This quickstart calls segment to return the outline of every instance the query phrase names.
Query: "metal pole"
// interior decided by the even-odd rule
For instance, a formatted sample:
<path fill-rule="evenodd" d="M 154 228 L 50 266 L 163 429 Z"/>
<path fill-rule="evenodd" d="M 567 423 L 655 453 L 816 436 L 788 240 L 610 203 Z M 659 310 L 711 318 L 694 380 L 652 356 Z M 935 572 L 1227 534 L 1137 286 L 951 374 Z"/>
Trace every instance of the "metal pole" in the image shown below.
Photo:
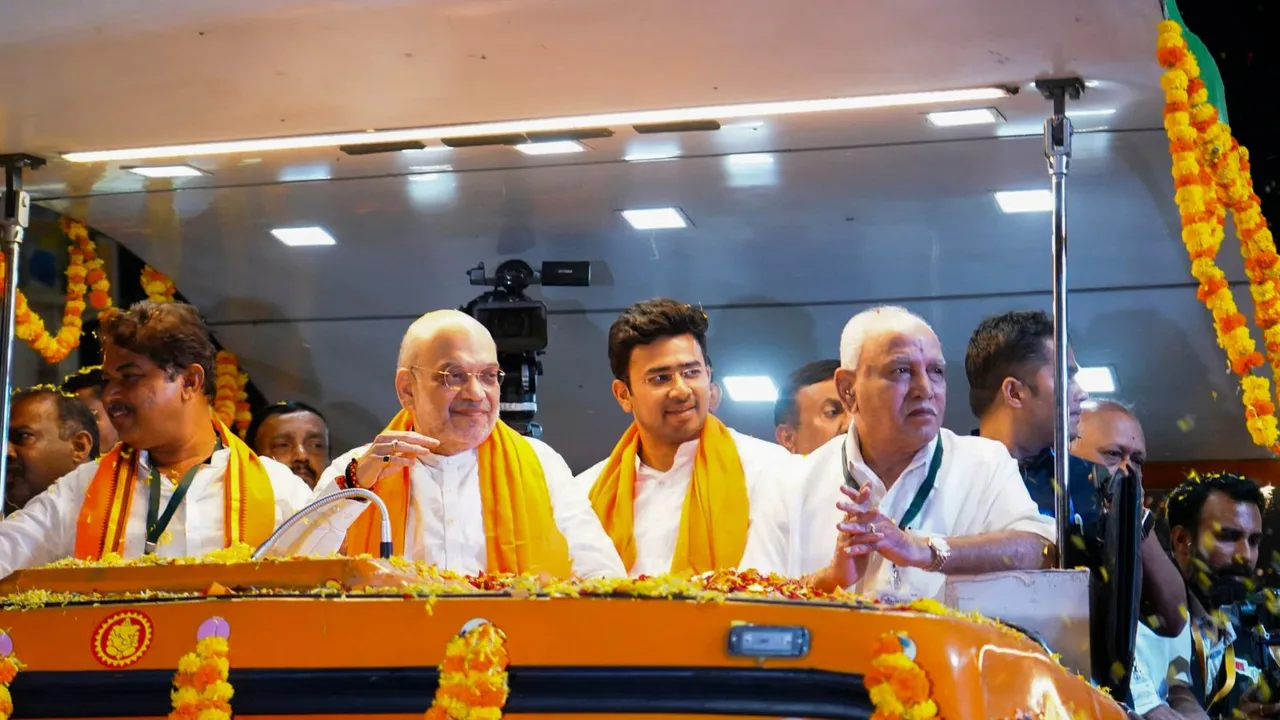
<path fill-rule="evenodd" d="M 0 453 L 0 520 L 6 513 L 8 460 L 7 445 L 9 434 L 13 380 L 13 352 L 15 341 L 15 317 L 19 270 L 20 250 L 25 231 L 29 224 L 30 197 L 22 188 L 22 173 L 24 168 L 37 168 L 44 165 L 43 159 L 27 155 L 3 155 L 0 159 L 5 169 L 4 215 L 0 220 L 0 249 L 5 255 L 6 269 L 3 308 L 0 312 L 0 441 L 6 444 L 4 453 Z"/>
<path fill-rule="evenodd" d="M 1067 339 L 1068 314 L 1067 267 L 1066 180 L 1069 168 L 1072 130 L 1070 121 L 1066 116 L 1066 98 L 1078 99 L 1085 85 L 1080 78 L 1038 81 L 1036 85 L 1043 95 L 1053 102 L 1053 114 L 1044 124 L 1044 150 L 1050 175 L 1053 200 L 1052 225 L 1054 351 L 1055 423 L 1054 458 L 1055 516 L 1059 548 L 1058 567 L 1066 569 L 1066 547 L 1070 537 L 1071 517 L 1070 506 L 1069 447 L 1069 421 Z"/>

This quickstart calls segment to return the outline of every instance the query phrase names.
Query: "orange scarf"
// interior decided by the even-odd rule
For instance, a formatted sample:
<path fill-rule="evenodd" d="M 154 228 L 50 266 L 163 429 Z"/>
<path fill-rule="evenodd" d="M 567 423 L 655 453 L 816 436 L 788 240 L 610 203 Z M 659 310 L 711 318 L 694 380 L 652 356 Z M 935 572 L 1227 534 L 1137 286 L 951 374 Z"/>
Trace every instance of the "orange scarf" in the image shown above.
<path fill-rule="evenodd" d="M 477 449 L 488 572 L 529 574 L 546 573 L 559 578 L 571 578 L 573 569 L 567 542 L 556 525 L 543 468 L 532 445 L 500 420 L 490 435 Z M 410 505 L 410 468 L 404 468 L 400 473 L 380 479 L 373 489 L 387 506 L 391 520 L 394 554 L 404 555 Z M 377 553 L 380 539 L 380 519 L 375 508 L 369 508 L 347 530 L 346 552 L 352 555 Z M 410 413 L 402 409 L 383 432 L 413 430 L 413 423 Z"/>
<path fill-rule="evenodd" d="M 98 468 L 88 487 L 77 522 L 75 558 L 98 561 L 105 553 L 123 554 L 127 524 L 137 476 L 136 452 L 121 443 L 100 460 Z M 276 526 L 276 513 L 273 488 L 265 467 L 256 454 L 221 422 L 214 419 L 215 429 L 230 454 L 224 477 L 225 548 L 242 542 L 257 546 L 269 536 Z"/>
<path fill-rule="evenodd" d="M 683 508 L 678 538 L 670 572 L 691 571 L 695 574 L 723 568 L 734 568 L 740 563 L 746 546 L 749 509 L 748 493 L 742 463 L 733 438 L 726 426 L 714 416 L 709 414 L 700 437 L 689 489 Z M 636 560 L 633 511 L 639 434 L 634 422 L 615 447 L 590 491 L 590 502 L 630 572 Z"/>

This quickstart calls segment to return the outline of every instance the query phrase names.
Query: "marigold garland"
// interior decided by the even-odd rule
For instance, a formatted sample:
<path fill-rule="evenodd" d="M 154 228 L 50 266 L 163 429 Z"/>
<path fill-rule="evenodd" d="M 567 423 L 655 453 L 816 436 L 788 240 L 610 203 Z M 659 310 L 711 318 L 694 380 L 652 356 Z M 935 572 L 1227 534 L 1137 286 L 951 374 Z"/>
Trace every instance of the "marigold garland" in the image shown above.
<path fill-rule="evenodd" d="M 82 224 L 64 217 L 60 222 L 60 227 L 70 242 L 68 265 L 66 269 L 67 287 L 61 326 L 56 335 L 51 335 L 40 315 L 30 308 L 25 295 L 20 289 L 17 293 L 15 311 L 15 335 L 23 340 L 49 364 L 58 364 L 78 347 L 82 338 L 83 316 L 87 306 L 85 300 L 88 294 L 88 305 L 99 311 L 111 309 L 110 284 L 86 227 Z M 0 254 L 0 277 L 7 272 L 6 257 Z"/>
<path fill-rule="evenodd" d="M 213 405 L 215 416 L 228 427 L 233 427 L 242 438 L 252 420 L 247 391 L 248 375 L 240 370 L 238 359 L 234 354 L 224 350 L 218 352 L 215 361 L 215 395 Z M 140 282 L 150 301 L 160 303 L 174 302 L 177 290 L 173 282 L 163 273 L 148 265 L 141 272 Z"/>
<path fill-rule="evenodd" d="M 466 629 L 448 643 L 444 659 L 439 667 L 439 684 L 432 704 L 424 716 L 429 720 L 499 720 L 509 694 L 507 666 L 509 659 L 505 646 L 506 634 L 490 623 L 485 621 Z"/>
<path fill-rule="evenodd" d="M 145 265 L 141 275 L 141 285 L 149 300 L 159 303 L 175 302 L 176 288 L 172 281 L 163 273 L 153 268 L 149 265 Z"/>
<path fill-rule="evenodd" d="M 872 669 L 867 674 L 864 681 L 872 702 L 876 709 L 871 720 L 925 720 L 939 716 L 937 705 L 931 698 L 930 682 L 924 670 L 907 654 L 905 635 L 897 633 L 887 633 L 876 641 L 872 649 Z"/>
<path fill-rule="evenodd" d="M 18 672 L 25 667 L 13 654 L 0 657 L 0 720 L 8 720 L 14 711 L 13 701 L 9 688 Z"/>
<path fill-rule="evenodd" d="M 232 717 L 231 700 L 235 692 L 228 681 L 229 669 L 229 644 L 227 638 L 211 635 L 198 640 L 195 651 L 184 655 L 179 661 L 171 695 L 173 710 L 169 715 L 170 720 L 226 720 Z"/>
<path fill-rule="evenodd" d="M 223 424 L 230 426 L 234 423 L 236 412 L 236 405 L 237 387 L 239 371 L 235 355 L 223 349 L 216 354 L 215 363 L 215 386 L 216 390 L 213 405 L 215 415 Z"/>
<path fill-rule="evenodd" d="M 1280 370 L 1280 257 L 1252 186 L 1247 150 L 1237 143 L 1211 103 L 1196 60 L 1187 45 L 1179 23 L 1168 21 L 1159 23 L 1156 58 L 1165 71 L 1160 82 L 1165 94 L 1164 123 L 1170 143 L 1175 196 L 1182 222 L 1182 239 L 1192 263 L 1192 274 L 1200 284 L 1196 295 L 1211 312 L 1219 344 L 1226 352 L 1230 369 L 1239 376 L 1247 427 L 1254 443 L 1280 453 L 1280 435 L 1269 380 L 1253 372 L 1267 362 L 1257 348 L 1244 315 L 1239 312 L 1226 277 L 1215 261 L 1222 242 L 1227 211 L 1231 211 L 1254 303 L 1255 320 L 1263 334 L 1267 358 L 1274 372 Z"/>

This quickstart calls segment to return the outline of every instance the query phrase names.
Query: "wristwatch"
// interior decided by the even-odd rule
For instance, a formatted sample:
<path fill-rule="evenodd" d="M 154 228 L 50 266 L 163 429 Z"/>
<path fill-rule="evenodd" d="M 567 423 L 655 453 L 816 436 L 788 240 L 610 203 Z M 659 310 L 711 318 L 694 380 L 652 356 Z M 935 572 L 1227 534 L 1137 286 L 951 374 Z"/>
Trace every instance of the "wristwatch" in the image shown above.
<path fill-rule="evenodd" d="M 925 569 L 930 572 L 941 572 L 944 568 L 951 554 L 951 550 L 946 540 L 940 537 L 928 536 L 926 541 L 933 555 L 933 562 Z"/>

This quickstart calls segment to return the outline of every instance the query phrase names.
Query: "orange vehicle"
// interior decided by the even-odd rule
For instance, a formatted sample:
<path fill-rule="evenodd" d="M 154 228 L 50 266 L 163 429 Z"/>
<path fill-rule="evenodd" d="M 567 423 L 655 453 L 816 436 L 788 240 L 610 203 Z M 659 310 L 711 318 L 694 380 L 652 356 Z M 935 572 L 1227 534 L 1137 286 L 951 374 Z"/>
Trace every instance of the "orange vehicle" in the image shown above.
<path fill-rule="evenodd" d="M 873 676 L 887 674 L 877 646 L 886 634 L 901 639 L 905 656 L 928 679 L 924 689 L 937 714 L 916 717 L 969 718 L 1061 717 L 1124 718 L 1126 712 L 1103 693 L 1062 667 L 1038 642 L 994 621 L 959 615 L 929 601 L 907 606 L 880 606 L 851 596 L 814 597 L 800 586 L 777 578 L 721 573 L 686 580 L 668 577 L 623 581 L 541 584 L 531 579 L 450 576 L 425 567 L 361 558 L 103 567 L 78 563 L 17 573 L 3 582 L 6 638 L 0 639 L 25 666 L 11 684 L 16 718 L 163 717 L 170 711 L 175 672 L 202 635 L 226 636 L 235 715 L 259 717 L 421 716 L 433 703 L 447 646 L 465 626 L 484 620 L 504 633 L 510 694 L 501 710 L 512 715 L 686 716 L 725 715 L 764 717 L 877 718 Z"/>

